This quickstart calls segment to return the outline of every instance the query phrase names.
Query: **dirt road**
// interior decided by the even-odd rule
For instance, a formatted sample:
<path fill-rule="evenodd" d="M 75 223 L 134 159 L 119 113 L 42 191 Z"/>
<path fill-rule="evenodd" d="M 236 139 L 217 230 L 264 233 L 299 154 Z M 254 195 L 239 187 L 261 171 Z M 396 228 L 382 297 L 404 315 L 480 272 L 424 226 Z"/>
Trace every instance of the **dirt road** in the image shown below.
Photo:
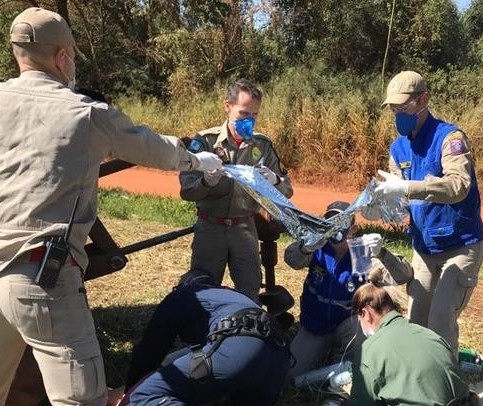
<path fill-rule="evenodd" d="M 179 191 L 180 189 L 177 172 L 168 172 L 138 167 L 133 167 L 101 178 L 99 183 L 101 187 L 108 188 L 113 188 L 118 187 L 130 192 L 137 193 L 146 193 L 164 196 L 168 196 L 179 197 Z M 291 199 L 292 203 L 301 210 L 314 214 L 322 214 L 327 205 L 336 200 L 341 200 L 352 202 L 358 195 L 358 191 L 340 191 L 321 189 L 315 186 L 294 184 L 294 195 Z"/>

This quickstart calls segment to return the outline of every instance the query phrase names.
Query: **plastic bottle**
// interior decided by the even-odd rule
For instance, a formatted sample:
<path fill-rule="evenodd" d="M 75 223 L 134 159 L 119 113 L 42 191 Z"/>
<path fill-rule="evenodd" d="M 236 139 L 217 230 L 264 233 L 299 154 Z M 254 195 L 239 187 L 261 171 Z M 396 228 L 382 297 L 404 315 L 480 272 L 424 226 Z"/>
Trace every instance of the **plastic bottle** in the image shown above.
<path fill-rule="evenodd" d="M 333 387 L 341 387 L 348 384 L 352 382 L 352 373 L 346 370 L 337 374 L 332 376 L 330 379 L 330 386 Z"/>
<path fill-rule="evenodd" d="M 342 362 L 344 363 L 339 363 L 331 365 L 307 372 L 294 378 L 294 386 L 298 387 L 315 383 L 320 382 L 325 382 L 334 376 L 350 369 L 351 362 L 347 361 Z"/>
<path fill-rule="evenodd" d="M 461 361 L 469 362 L 473 363 L 479 358 L 477 353 L 473 350 L 468 348 L 461 348 L 458 352 L 458 359 L 461 363 Z"/>

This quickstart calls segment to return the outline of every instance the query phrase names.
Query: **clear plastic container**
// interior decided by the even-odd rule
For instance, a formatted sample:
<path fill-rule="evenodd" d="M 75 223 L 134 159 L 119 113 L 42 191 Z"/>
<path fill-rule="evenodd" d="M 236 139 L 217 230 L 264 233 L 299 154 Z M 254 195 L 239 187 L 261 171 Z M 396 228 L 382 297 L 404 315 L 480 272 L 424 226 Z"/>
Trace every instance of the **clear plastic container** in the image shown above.
<path fill-rule="evenodd" d="M 306 373 L 298 376 L 294 378 L 294 386 L 299 387 L 316 383 L 324 383 L 330 379 L 344 372 L 350 371 L 351 365 L 351 361 L 344 361 L 344 362 L 331 365 L 323 367 L 319 369 L 313 370 Z"/>
<path fill-rule="evenodd" d="M 370 251 L 366 245 L 364 245 L 362 237 L 357 237 L 352 239 L 347 239 L 347 243 L 349 248 L 351 258 L 352 270 L 352 274 L 359 276 L 359 281 L 363 281 L 366 277 L 372 266 L 372 261 Z"/>
<path fill-rule="evenodd" d="M 344 371 L 334 375 L 330 378 L 330 386 L 332 387 L 339 388 L 349 384 L 352 382 L 352 375 L 350 371 Z"/>

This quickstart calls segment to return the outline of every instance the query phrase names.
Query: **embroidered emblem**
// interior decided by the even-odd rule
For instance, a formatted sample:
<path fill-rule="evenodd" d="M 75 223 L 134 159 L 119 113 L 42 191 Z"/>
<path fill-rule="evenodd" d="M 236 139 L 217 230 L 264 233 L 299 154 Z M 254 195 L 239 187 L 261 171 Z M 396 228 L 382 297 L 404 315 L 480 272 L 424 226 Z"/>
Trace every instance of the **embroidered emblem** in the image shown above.
<path fill-rule="evenodd" d="M 400 164 L 399 164 L 401 169 L 406 169 L 411 168 L 411 162 L 409 161 L 405 161 L 407 162 L 400 162 Z"/>
<path fill-rule="evenodd" d="M 262 154 L 261 150 L 257 147 L 255 145 L 252 150 L 252 159 L 255 161 L 259 161 L 262 156 Z"/>
<path fill-rule="evenodd" d="M 453 138 L 449 140 L 449 144 L 450 150 L 451 155 L 459 155 L 467 152 L 467 148 L 466 143 L 463 138 Z"/>
<path fill-rule="evenodd" d="M 200 140 L 196 139 L 193 139 L 190 143 L 188 149 L 190 152 L 197 153 L 203 150 L 203 144 Z"/>

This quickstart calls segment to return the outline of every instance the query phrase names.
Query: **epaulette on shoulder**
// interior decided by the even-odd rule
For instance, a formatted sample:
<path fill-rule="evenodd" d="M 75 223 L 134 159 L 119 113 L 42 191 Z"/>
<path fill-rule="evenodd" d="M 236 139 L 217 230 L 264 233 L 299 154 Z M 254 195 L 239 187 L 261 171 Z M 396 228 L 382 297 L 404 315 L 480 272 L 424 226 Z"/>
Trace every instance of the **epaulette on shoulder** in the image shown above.
<path fill-rule="evenodd" d="M 258 139 L 269 143 L 272 144 L 272 143 L 271 139 L 267 136 L 261 133 L 253 133 L 253 138 L 257 138 Z"/>
<path fill-rule="evenodd" d="M 198 135 L 202 136 L 215 135 L 219 135 L 221 132 L 221 126 L 216 126 L 218 127 L 214 127 L 197 132 Z"/>

